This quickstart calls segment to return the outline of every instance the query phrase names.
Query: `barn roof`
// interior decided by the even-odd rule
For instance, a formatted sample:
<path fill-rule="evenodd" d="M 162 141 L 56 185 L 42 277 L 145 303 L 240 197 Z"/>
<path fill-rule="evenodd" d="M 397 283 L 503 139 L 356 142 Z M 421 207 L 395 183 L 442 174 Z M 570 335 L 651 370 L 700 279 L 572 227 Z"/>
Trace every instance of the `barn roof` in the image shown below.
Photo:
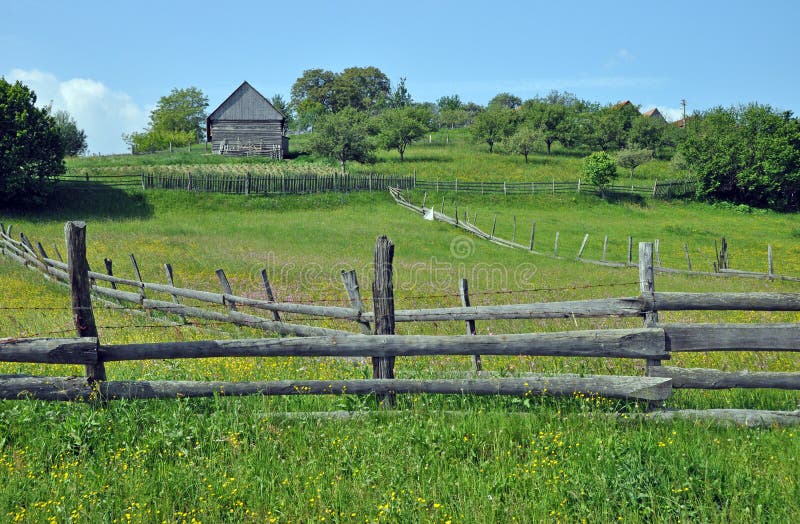
<path fill-rule="evenodd" d="M 285 116 L 278 110 L 262 95 L 245 80 L 222 104 L 209 115 L 208 121 L 232 120 L 247 121 L 285 121 Z"/>

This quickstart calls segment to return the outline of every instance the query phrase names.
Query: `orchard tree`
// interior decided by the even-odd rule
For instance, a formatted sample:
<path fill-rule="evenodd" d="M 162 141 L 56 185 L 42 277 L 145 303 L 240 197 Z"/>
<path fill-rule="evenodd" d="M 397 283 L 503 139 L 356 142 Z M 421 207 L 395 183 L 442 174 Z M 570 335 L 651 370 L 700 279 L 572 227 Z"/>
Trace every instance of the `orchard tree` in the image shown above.
<path fill-rule="evenodd" d="M 292 126 L 290 125 L 294 123 L 293 113 L 290 104 L 279 94 L 275 94 L 270 98 L 270 102 L 274 108 L 284 115 L 285 119 L 285 124 L 287 128 Z"/>
<path fill-rule="evenodd" d="M 53 115 L 60 138 L 64 147 L 65 156 L 77 156 L 86 152 L 87 148 L 87 141 L 85 132 L 78 127 L 76 122 L 67 111 L 59 110 Z"/>
<path fill-rule="evenodd" d="M 591 183 L 600 188 L 602 196 L 604 194 L 606 186 L 617 177 L 617 166 L 613 157 L 607 153 L 602 151 L 592 153 L 584 159 L 583 170 L 583 174 Z"/>
<path fill-rule="evenodd" d="M 543 143 L 543 136 L 541 130 L 535 128 L 528 124 L 522 123 L 517 129 L 507 140 L 508 146 L 512 153 L 523 155 L 527 165 L 528 161 L 528 156 L 536 149 L 539 144 Z"/>
<path fill-rule="evenodd" d="M 632 179 L 636 167 L 652 160 L 653 158 L 653 151 L 648 149 L 632 148 L 626 148 L 619 151 L 616 156 L 616 161 L 620 167 L 630 170 L 630 178 Z"/>
<path fill-rule="evenodd" d="M 403 161 L 406 148 L 412 141 L 421 137 L 430 130 L 430 123 L 433 117 L 430 111 L 424 107 L 404 107 L 385 111 L 379 118 L 378 123 L 379 131 L 376 137 L 378 144 L 388 150 L 395 149 L 399 152 L 401 162 Z"/>
<path fill-rule="evenodd" d="M 19 82 L 11 84 L 0 76 L 0 206 L 17 205 L 42 205 L 52 190 L 54 180 L 66 170 L 63 162 L 64 149 L 55 120 L 50 116 L 48 108 L 40 109 L 35 106 L 36 96 L 34 92 Z"/>
<path fill-rule="evenodd" d="M 392 92 L 388 101 L 389 107 L 394 109 L 407 107 L 412 104 L 412 98 L 405 85 L 406 79 L 405 77 L 401 77 L 396 87 Z"/>
<path fill-rule="evenodd" d="M 489 152 L 492 153 L 494 144 L 501 141 L 511 135 L 514 129 L 514 111 L 502 108 L 482 111 L 476 115 L 470 128 L 474 140 L 478 142 L 486 142 L 489 146 Z"/>
<path fill-rule="evenodd" d="M 543 98 L 538 97 L 525 102 L 522 107 L 523 119 L 532 126 L 541 130 L 548 155 L 550 155 L 552 144 L 557 141 L 566 147 L 573 145 L 578 134 L 578 121 L 583 105 L 575 96 L 569 93 L 561 93 L 553 91 Z"/>
<path fill-rule="evenodd" d="M 777 111 L 767 105 L 751 104 L 736 108 L 717 108 L 694 116 L 685 130 L 687 135 L 679 148 L 698 183 L 698 196 L 784 211 L 795 211 L 800 209 L 800 121 L 788 111 Z"/>
<path fill-rule="evenodd" d="M 521 98 L 506 92 L 498 94 L 489 101 L 486 108 L 493 109 L 505 108 L 508 109 L 515 109 L 521 106 L 522 102 Z"/>
<path fill-rule="evenodd" d="M 437 106 L 440 111 L 449 110 L 455 110 L 462 109 L 463 105 L 458 94 L 453 95 L 445 96 L 440 97 L 437 101 Z"/>
<path fill-rule="evenodd" d="M 312 108 L 319 104 L 328 112 L 337 112 L 349 107 L 364 111 L 372 111 L 387 106 L 391 93 L 391 85 L 387 76 L 378 68 L 370 66 L 346 68 L 341 74 L 321 69 L 312 69 L 304 71 L 302 76 L 297 79 L 291 88 L 291 104 L 299 110 L 308 102 L 313 103 Z"/>
<path fill-rule="evenodd" d="M 318 120 L 314 128 L 314 132 L 310 138 L 309 144 L 312 151 L 320 155 L 335 159 L 340 163 L 342 174 L 346 174 L 346 162 L 353 160 L 363 162 L 370 161 L 375 147 L 370 138 L 366 113 L 348 107 L 337 113 L 323 115 Z"/>
<path fill-rule="evenodd" d="M 195 87 L 190 87 L 183 89 L 172 88 L 170 94 L 160 98 L 155 109 L 151 112 L 149 130 L 164 132 L 175 132 L 192 133 L 195 140 L 199 140 L 203 135 L 205 129 L 206 111 L 208 104 L 208 99 L 201 90 Z"/>
<path fill-rule="evenodd" d="M 633 120 L 629 133 L 629 147 L 634 144 L 641 148 L 652 150 L 654 155 L 658 152 L 659 148 L 665 145 L 664 136 L 668 124 L 663 120 L 642 115 Z"/>
<path fill-rule="evenodd" d="M 305 111 L 307 108 L 316 113 L 317 108 L 321 107 L 324 112 L 331 112 L 331 100 L 333 89 L 333 83 L 336 77 L 335 73 L 327 70 L 319 69 L 304 70 L 302 75 L 295 81 L 291 89 L 291 105 L 297 109 L 299 118 L 302 119 L 305 115 Z"/>

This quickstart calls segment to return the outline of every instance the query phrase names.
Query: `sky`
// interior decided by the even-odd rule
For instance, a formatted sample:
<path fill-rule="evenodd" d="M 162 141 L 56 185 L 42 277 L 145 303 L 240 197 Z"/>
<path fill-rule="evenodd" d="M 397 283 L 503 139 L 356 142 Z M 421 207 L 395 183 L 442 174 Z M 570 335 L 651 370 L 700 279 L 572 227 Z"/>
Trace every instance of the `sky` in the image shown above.
<path fill-rule="evenodd" d="M 144 130 L 157 100 L 175 88 L 198 87 L 208 96 L 210 113 L 245 79 L 268 98 L 278 93 L 288 100 L 292 84 L 306 69 L 319 68 L 339 72 L 348 67 L 376 66 L 396 84 L 402 77 L 415 102 L 435 101 L 442 96 L 458 94 L 461 100 L 485 104 L 496 94 L 507 91 L 525 100 L 557 89 L 603 105 L 629 99 L 644 111 L 656 107 L 671 120 L 679 118 L 682 98 L 686 100 L 687 112 L 757 102 L 800 114 L 800 40 L 798 34 L 800 3 L 794 0 L 760 1 L 599 1 L 413 0 L 402 2 L 304 0 L 300 2 L 140 0 L 136 2 L 75 0 L 29 1 L 1 0 L 0 77 L 24 83 L 37 93 L 39 104 L 67 110 L 87 134 L 90 154 L 125 152 L 121 134 Z"/>

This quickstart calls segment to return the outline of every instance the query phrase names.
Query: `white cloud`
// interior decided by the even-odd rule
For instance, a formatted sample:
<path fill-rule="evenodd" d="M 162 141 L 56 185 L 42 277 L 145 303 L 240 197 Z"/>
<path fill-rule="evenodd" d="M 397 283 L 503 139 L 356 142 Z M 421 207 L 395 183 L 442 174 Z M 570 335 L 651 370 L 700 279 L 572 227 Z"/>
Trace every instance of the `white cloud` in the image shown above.
<path fill-rule="evenodd" d="M 52 104 L 53 110 L 66 110 L 86 133 L 90 153 L 124 153 L 127 148 L 121 138 L 121 134 L 142 130 L 147 124 L 147 111 L 135 103 L 127 93 L 111 90 L 101 82 L 90 79 L 75 78 L 62 81 L 52 74 L 36 70 L 13 69 L 6 77 L 8 81 L 14 82 L 18 80 L 36 92 L 38 107 Z"/>

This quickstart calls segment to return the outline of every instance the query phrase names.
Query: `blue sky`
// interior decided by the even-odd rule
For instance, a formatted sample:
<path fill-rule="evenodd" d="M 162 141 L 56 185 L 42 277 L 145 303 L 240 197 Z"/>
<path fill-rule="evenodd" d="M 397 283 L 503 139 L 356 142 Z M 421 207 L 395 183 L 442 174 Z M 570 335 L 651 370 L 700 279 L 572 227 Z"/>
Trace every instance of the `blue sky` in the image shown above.
<path fill-rule="evenodd" d="M 245 79 L 268 97 L 278 93 L 288 99 L 291 86 L 303 70 L 316 67 L 337 71 L 352 66 L 377 66 L 395 83 L 403 76 L 415 101 L 434 101 L 442 95 L 458 94 L 462 100 L 484 104 L 499 92 L 511 92 L 524 99 L 558 88 L 602 104 L 629 99 L 646 110 L 655 107 L 675 119 L 684 97 L 689 111 L 756 101 L 800 113 L 798 21 L 800 17 L 800 2 L 790 1 L 568 1 L 439 1 L 373 2 L 305 0 L 301 2 L 199 1 L 23 1 L 4 0 L 0 32 L 0 74 L 8 80 L 20 80 L 35 89 L 41 101 L 69 111 L 87 132 L 91 153 L 123 152 L 121 133 L 142 130 L 157 99 L 176 87 L 198 86 L 209 98 L 211 111 Z"/>

